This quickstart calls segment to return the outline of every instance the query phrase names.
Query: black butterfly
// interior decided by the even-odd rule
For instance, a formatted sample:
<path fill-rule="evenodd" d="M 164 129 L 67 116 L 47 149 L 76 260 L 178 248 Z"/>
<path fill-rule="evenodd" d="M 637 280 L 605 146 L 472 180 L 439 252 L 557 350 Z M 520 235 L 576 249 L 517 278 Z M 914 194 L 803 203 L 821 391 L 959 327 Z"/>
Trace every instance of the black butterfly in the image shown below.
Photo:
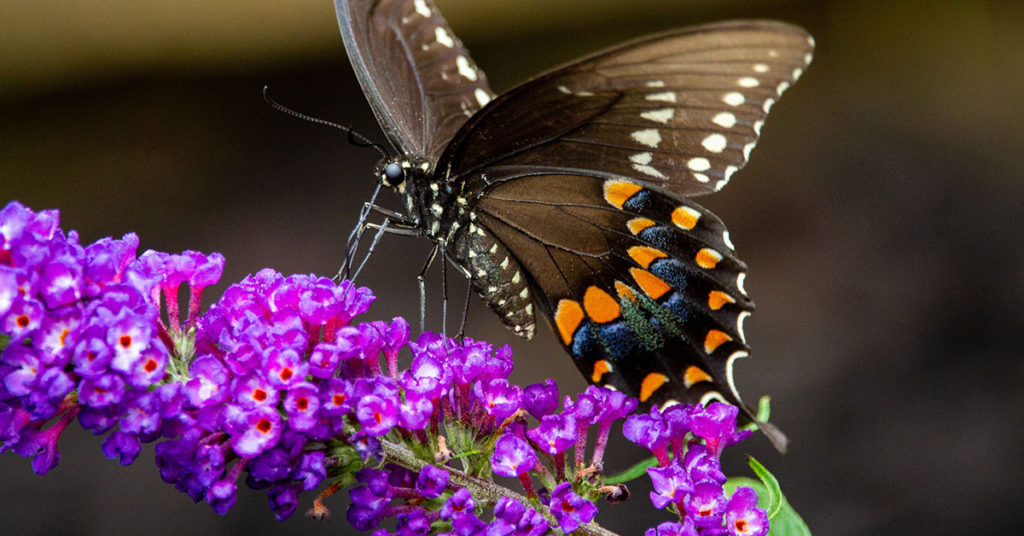
<path fill-rule="evenodd" d="M 378 166 L 380 181 L 403 197 L 406 213 L 388 220 L 392 228 L 429 237 L 470 280 L 487 305 L 517 334 L 528 339 L 534 335 L 536 308 L 548 317 L 557 336 L 588 381 L 630 393 L 646 404 L 720 399 L 744 408 L 731 375 L 734 361 L 748 355 L 742 323 L 754 307 L 742 285 L 747 267 L 737 258 L 722 221 L 689 198 L 721 189 L 747 160 L 771 106 L 810 63 L 814 40 L 802 29 L 780 22 L 734 21 L 679 30 L 635 40 L 553 70 L 496 97 L 486 79 L 430 0 L 335 0 L 342 34 L 354 69 L 377 118 L 396 152 Z"/>

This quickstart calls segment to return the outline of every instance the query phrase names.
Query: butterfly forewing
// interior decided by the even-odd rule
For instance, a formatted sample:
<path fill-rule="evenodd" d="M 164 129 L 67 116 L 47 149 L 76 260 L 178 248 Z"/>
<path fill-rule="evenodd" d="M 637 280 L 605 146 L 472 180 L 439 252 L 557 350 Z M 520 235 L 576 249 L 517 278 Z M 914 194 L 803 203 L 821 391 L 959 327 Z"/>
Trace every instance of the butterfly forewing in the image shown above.
<path fill-rule="evenodd" d="M 430 0 L 336 0 L 336 9 L 347 51 L 360 83 L 380 124 L 391 142 L 403 155 L 434 163 L 447 143 L 467 119 L 494 97 L 486 78 Z"/>
<path fill-rule="evenodd" d="M 784 23 L 764 21 L 739 21 L 698 27 L 641 39 L 549 72 L 504 94 L 469 121 L 444 155 L 440 169 L 448 170 L 452 180 L 474 180 L 482 169 L 499 166 L 529 166 L 554 173 L 565 171 L 605 178 L 624 177 L 660 190 L 688 196 L 718 190 L 745 164 L 760 132 L 763 121 L 774 102 L 801 74 L 809 62 L 814 44 L 804 30 Z"/>

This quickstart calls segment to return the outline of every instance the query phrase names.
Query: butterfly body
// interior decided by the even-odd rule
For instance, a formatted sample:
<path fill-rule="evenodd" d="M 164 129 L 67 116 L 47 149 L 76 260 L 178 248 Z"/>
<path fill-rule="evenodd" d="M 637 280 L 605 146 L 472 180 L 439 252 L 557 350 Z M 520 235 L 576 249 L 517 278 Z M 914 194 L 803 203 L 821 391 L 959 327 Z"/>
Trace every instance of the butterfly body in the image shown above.
<path fill-rule="evenodd" d="M 589 381 L 631 393 L 644 403 L 703 402 L 714 397 L 744 408 L 731 375 L 734 361 L 749 355 L 742 324 L 754 307 L 743 285 L 746 272 L 721 221 L 690 198 L 721 189 L 748 160 L 769 109 L 809 64 L 813 41 L 801 28 L 770 21 L 736 21 L 680 30 L 639 39 L 552 70 L 497 97 L 431 2 L 424 0 L 335 0 L 348 52 L 372 107 L 397 154 L 380 168 L 380 180 L 403 197 L 407 216 L 402 223 L 433 240 L 470 281 L 487 305 L 517 334 L 530 339 L 540 314 L 549 320 L 555 335 Z"/>

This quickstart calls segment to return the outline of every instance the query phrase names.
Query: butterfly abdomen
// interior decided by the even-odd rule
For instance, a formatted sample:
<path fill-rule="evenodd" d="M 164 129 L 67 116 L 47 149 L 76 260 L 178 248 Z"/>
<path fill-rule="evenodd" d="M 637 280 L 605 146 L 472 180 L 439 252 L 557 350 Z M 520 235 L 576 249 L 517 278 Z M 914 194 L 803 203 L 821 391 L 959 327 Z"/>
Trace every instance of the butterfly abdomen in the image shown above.
<path fill-rule="evenodd" d="M 447 245 L 447 255 L 466 272 L 474 289 L 484 301 L 501 319 L 504 324 L 518 335 L 531 340 L 535 331 L 535 322 L 533 298 L 525 272 L 520 264 L 508 250 L 490 232 L 470 219 L 451 233 Z"/>

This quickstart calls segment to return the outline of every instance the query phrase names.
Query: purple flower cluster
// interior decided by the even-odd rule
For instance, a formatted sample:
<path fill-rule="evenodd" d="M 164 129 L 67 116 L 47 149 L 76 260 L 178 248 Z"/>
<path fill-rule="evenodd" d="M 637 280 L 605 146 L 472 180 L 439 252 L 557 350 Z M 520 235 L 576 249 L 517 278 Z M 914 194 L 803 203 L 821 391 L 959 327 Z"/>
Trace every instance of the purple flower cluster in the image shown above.
<path fill-rule="evenodd" d="M 229 287 L 215 305 L 198 319 L 195 354 L 183 383 L 175 383 L 182 399 L 180 410 L 164 426 L 175 428 L 174 438 L 156 446 L 157 462 L 163 479 L 196 500 L 205 500 L 221 514 L 233 506 L 238 479 L 244 475 L 250 488 L 267 489 L 272 507 L 281 520 L 295 512 L 300 491 L 316 489 L 326 477 L 329 461 L 323 449 L 314 446 L 341 436 L 353 400 L 374 398 L 374 385 L 336 378 L 340 370 L 361 369 L 376 361 L 382 343 L 404 345 L 409 333 L 404 321 L 348 326 L 350 320 L 367 309 L 374 298 L 369 290 L 310 276 L 284 276 L 267 269 Z"/>
<path fill-rule="evenodd" d="M 126 465 L 135 461 L 145 443 L 155 442 L 156 462 L 164 481 L 222 514 L 233 506 L 239 484 L 265 490 L 278 520 L 294 514 L 300 493 L 333 482 L 314 503 L 313 514 L 327 513 L 321 501 L 346 483 L 354 483 L 347 518 L 355 528 L 388 536 L 379 523 L 393 518 L 397 535 L 534 535 L 575 532 L 595 519 L 597 499 L 620 500 L 629 495 L 624 486 L 604 486 L 603 456 L 614 422 L 634 412 L 638 401 L 612 389 L 593 387 L 560 402 L 557 385 L 551 379 L 522 388 L 507 381 L 513 365 L 510 347 L 424 332 L 413 342 L 405 319 L 352 323 L 375 299 L 370 290 L 309 275 L 284 276 L 268 268 L 232 285 L 208 311 L 200 315 L 202 291 L 222 276 L 224 257 L 189 251 L 177 255 L 148 251 L 136 257 L 139 239 L 131 234 L 81 247 L 76 233 L 60 231 L 56 211 L 34 212 L 15 202 L 0 210 L 0 449 L 33 458 L 33 469 L 42 474 L 58 464 L 57 440 L 74 419 L 96 435 L 103 434 L 102 452 Z M 741 488 L 726 498 L 719 456 L 724 448 L 750 435 L 736 429 L 736 407 L 715 403 L 708 407 L 677 406 L 628 417 L 623 429 L 627 438 L 653 451 L 660 465 L 647 470 L 655 488 L 649 497 L 657 508 L 674 508 L 681 518 L 649 530 L 646 535 L 764 535 L 769 525 L 753 489 Z M 451 481 L 459 463 L 461 483 L 496 475 L 518 479 L 527 495 L 477 494 Z M 179 287 L 187 282 L 191 297 L 184 312 L 178 306 Z M 413 356 L 409 368 L 400 368 L 398 356 L 407 347 Z M 586 444 L 592 428 L 596 439 L 589 457 Z"/>
<path fill-rule="evenodd" d="M 658 509 L 672 506 L 680 516 L 681 523 L 667 522 L 647 531 L 645 536 L 718 536 L 722 535 L 745 536 L 764 536 L 769 528 L 767 515 L 764 509 L 757 507 L 757 494 L 752 488 L 740 487 L 728 498 L 723 487 L 727 479 L 721 469 L 720 456 L 723 449 L 748 437 L 752 432 L 748 430 L 738 430 L 736 424 L 738 410 L 735 406 L 716 402 L 706 406 L 674 405 L 662 411 L 655 407 L 649 413 L 629 416 L 622 430 L 627 439 L 651 451 L 659 461 L 659 466 L 647 469 L 653 488 L 649 498 Z"/>
<path fill-rule="evenodd" d="M 373 536 L 419 536 L 430 534 L 431 524 L 439 524 L 449 528 L 435 534 L 442 536 L 538 536 L 555 533 L 542 513 L 510 497 L 500 497 L 491 508 L 490 522 L 482 520 L 484 507 L 478 504 L 468 489 L 449 485 L 449 471 L 427 464 L 417 473 L 389 464 L 382 470 L 366 468 L 355 474 L 359 485 L 350 490 L 351 505 L 347 513 L 348 521 L 357 529 L 367 531 L 376 529 L 382 519 L 395 516 L 397 522 L 394 534 L 385 529 L 374 530 Z M 577 497 L 573 503 L 566 499 L 567 508 L 571 508 L 581 501 L 586 504 L 582 508 L 596 508 L 593 504 Z M 401 504 L 394 504 L 397 499 L 405 502 Z"/>
<path fill-rule="evenodd" d="M 178 411 L 174 387 L 159 385 L 166 375 L 170 337 L 160 318 L 159 291 L 173 286 L 177 292 L 176 278 L 187 279 L 199 269 L 205 276 L 192 279 L 194 293 L 219 278 L 224 259 L 217 254 L 207 257 L 191 252 L 175 256 L 148 251 L 136 259 L 139 239 L 131 233 L 119 240 L 107 237 L 85 247 L 79 244 L 77 232 L 62 233 L 56 211 L 35 212 L 14 201 L 0 211 L 0 373 L 0 452 L 10 450 L 32 459 L 35 472 L 44 474 L 58 464 L 57 438 L 76 417 L 83 427 L 99 435 L 117 428 L 102 444 L 105 454 L 131 464 L 143 443 L 161 436 L 161 419 Z"/>

